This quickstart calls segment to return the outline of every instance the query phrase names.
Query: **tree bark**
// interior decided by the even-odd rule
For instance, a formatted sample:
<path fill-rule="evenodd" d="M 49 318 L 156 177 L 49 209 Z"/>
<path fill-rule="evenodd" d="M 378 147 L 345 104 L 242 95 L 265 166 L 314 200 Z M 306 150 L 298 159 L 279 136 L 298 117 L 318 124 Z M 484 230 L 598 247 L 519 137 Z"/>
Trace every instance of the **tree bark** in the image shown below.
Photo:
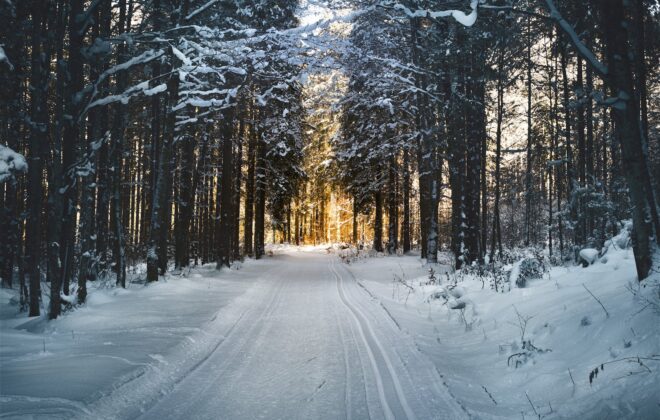
<path fill-rule="evenodd" d="M 28 196 L 26 232 L 26 257 L 29 280 L 29 316 L 40 316 L 41 244 L 42 202 L 43 189 L 42 184 L 42 175 L 45 157 L 42 152 L 46 150 L 48 124 L 46 104 L 47 86 L 47 65 L 42 54 L 42 43 L 45 30 L 45 9 L 43 1 L 35 0 L 32 4 L 31 74 L 30 83 L 32 87 L 30 101 L 30 113 L 32 121 L 30 128 L 28 166 Z"/>
<path fill-rule="evenodd" d="M 376 252 L 383 252 L 382 229 L 383 231 L 383 201 L 382 192 L 378 189 L 374 194 L 375 205 L 374 232 L 373 247 Z"/>
<path fill-rule="evenodd" d="M 222 170 L 220 183 L 221 187 L 220 218 L 219 228 L 217 237 L 218 243 L 218 253 L 216 269 L 220 269 L 223 267 L 230 267 L 231 257 L 232 223 L 234 219 L 233 214 L 234 188 L 233 135 L 233 108 L 224 112 L 222 123 L 222 134 L 223 138 L 222 147 Z"/>
<path fill-rule="evenodd" d="M 178 208 L 175 226 L 175 265 L 178 270 L 188 266 L 190 261 L 190 227 L 193 214 L 195 194 L 197 193 L 195 181 L 199 176 L 193 165 L 195 145 L 193 136 L 186 136 L 179 139 L 181 153 L 180 164 L 180 175 L 178 201 Z M 199 164 L 195 167 L 199 168 Z"/>
<path fill-rule="evenodd" d="M 410 203 L 410 174 L 409 153 L 408 148 L 405 147 L 403 157 L 403 216 L 402 229 L 403 251 L 405 253 L 409 252 L 411 249 Z M 355 230 L 355 238 L 357 235 L 357 230 Z"/>
<path fill-rule="evenodd" d="M 398 248 L 398 213 L 397 190 L 397 176 L 398 170 L 395 154 L 390 159 L 388 171 L 388 243 L 387 252 L 390 254 L 395 254 Z"/>
<path fill-rule="evenodd" d="M 651 239 L 652 233 L 650 207 L 656 205 L 653 190 L 649 191 L 645 179 L 648 175 L 646 155 L 644 151 L 639 112 L 635 95 L 632 65 L 629 58 L 628 37 L 625 22 L 626 10 L 623 0 L 598 0 L 600 11 L 608 70 L 606 81 L 611 95 L 618 99 L 612 109 L 615 126 L 621 146 L 623 168 L 629 191 L 633 221 L 633 246 L 638 278 L 641 282 L 648 276 L 652 266 Z"/>
<path fill-rule="evenodd" d="M 255 215 L 254 238 L 254 253 L 256 259 L 260 259 L 265 253 L 265 215 L 266 193 L 267 184 L 266 177 L 266 142 L 262 139 L 257 139 L 257 147 L 255 190 Z"/>
<path fill-rule="evenodd" d="M 248 168 L 246 182 L 245 215 L 244 228 L 244 252 L 248 257 L 253 257 L 253 232 L 254 210 L 255 188 L 255 168 L 256 164 L 255 147 L 257 142 L 255 126 L 256 111 L 252 110 L 252 120 L 249 125 L 248 136 L 248 143 L 247 158 Z M 299 236 L 296 234 L 297 242 Z"/>

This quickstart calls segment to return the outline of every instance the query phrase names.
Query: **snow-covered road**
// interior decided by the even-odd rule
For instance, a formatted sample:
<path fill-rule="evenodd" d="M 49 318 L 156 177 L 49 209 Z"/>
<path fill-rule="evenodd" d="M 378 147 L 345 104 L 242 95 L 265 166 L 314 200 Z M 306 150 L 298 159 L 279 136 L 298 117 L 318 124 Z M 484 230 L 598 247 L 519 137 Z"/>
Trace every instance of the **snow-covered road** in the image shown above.
<path fill-rule="evenodd" d="M 420 353 L 409 337 L 401 332 L 382 306 L 360 287 L 344 266 L 333 256 L 315 252 L 294 252 L 278 256 L 278 263 L 252 288 L 249 302 L 228 328 L 222 339 L 188 369 L 181 369 L 171 374 L 144 375 L 132 384 L 89 407 L 90 412 L 103 415 L 149 419 L 178 418 L 197 419 L 224 418 L 231 419 L 254 418 L 279 419 L 359 419 L 368 418 L 409 419 L 464 418 L 467 414 L 451 397 L 435 367 Z M 176 360 L 167 360 L 170 365 L 177 364 Z"/>
<path fill-rule="evenodd" d="M 371 419 L 505 419 L 542 413 L 550 418 L 594 418 L 657 419 L 659 377 L 655 365 L 631 375 L 626 359 L 659 354 L 657 314 L 645 310 L 624 286 L 634 284 L 635 274 L 631 250 L 618 250 L 591 267 L 555 267 L 546 279 L 538 279 L 525 288 L 498 293 L 483 287 L 482 279 L 465 277 L 452 295 L 468 303 L 465 313 L 450 309 L 441 298 L 431 298 L 452 285 L 450 276 L 440 284 L 428 285 L 428 267 L 416 256 L 362 258 L 347 265 L 321 247 L 273 247 L 275 255 L 219 271 L 210 263 L 183 275 L 171 272 L 156 284 L 131 283 L 127 290 L 95 284 L 86 304 L 54 321 L 17 312 L 13 290 L 0 289 L 0 407 L 0 418 L 15 419 Z M 507 361 L 521 348 L 515 318 L 519 312 L 533 318 L 525 337 L 546 352 L 529 355 L 529 362 L 512 368 Z M 597 292 L 611 317 L 585 292 L 583 285 Z M 591 383 L 590 370 L 606 362 L 609 368 Z"/>

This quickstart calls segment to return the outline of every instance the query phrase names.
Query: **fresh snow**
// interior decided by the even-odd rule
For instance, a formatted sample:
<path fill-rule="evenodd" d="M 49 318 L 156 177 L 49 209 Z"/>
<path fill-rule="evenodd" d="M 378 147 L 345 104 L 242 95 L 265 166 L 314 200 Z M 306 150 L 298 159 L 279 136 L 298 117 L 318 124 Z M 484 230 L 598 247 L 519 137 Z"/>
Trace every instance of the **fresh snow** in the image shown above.
<path fill-rule="evenodd" d="M 146 89 L 143 93 L 147 96 L 152 96 L 163 92 L 167 89 L 167 85 L 163 83 L 156 86 L 150 89 Z"/>
<path fill-rule="evenodd" d="M 176 47 L 172 46 L 172 50 L 174 54 L 185 66 L 189 66 L 192 65 L 192 61 L 187 57 L 186 58 L 185 54 L 178 49 Z"/>
<path fill-rule="evenodd" d="M 465 12 L 458 10 L 443 10 L 439 11 L 423 10 L 417 10 L 413 11 L 399 2 L 392 7 L 401 11 L 409 17 L 427 17 L 435 19 L 439 18 L 450 17 L 454 18 L 458 23 L 464 26 L 469 27 L 473 26 L 477 19 L 479 2 L 478 0 L 472 0 L 470 4 L 471 12 L 467 14 Z"/>
<path fill-rule="evenodd" d="M 527 281 L 527 287 L 497 294 L 477 277 L 451 272 L 447 265 L 432 266 L 435 282 L 428 285 L 429 269 L 417 256 L 352 258 L 333 246 L 299 247 L 271 246 L 271 256 L 217 272 L 210 264 L 147 286 L 132 282 L 126 290 L 92 283 L 87 304 L 50 323 L 43 318 L 26 319 L 18 310 L 14 290 L 1 289 L 0 324 L 0 418 L 239 418 L 299 419 L 374 418 L 397 419 L 498 419 L 521 418 L 590 418 L 657 419 L 660 396 L 659 361 L 633 358 L 657 358 L 660 353 L 660 322 L 649 302 L 657 302 L 658 274 L 646 281 L 646 289 L 636 283 L 632 250 L 613 247 L 590 267 L 555 267 L 541 279 Z M 589 384 L 590 372 L 602 363 L 605 369 Z M 523 339 L 520 319 L 528 320 Z"/>
<path fill-rule="evenodd" d="M 497 293 L 475 276 L 452 273 L 447 266 L 435 266 L 435 276 L 441 284 L 428 285 L 428 268 L 415 256 L 360 259 L 349 266 L 357 281 L 379 301 L 400 327 L 433 362 L 459 403 L 475 418 L 490 419 L 528 418 L 633 419 L 660 419 L 660 275 L 655 274 L 641 286 L 637 281 L 632 250 L 610 248 L 606 255 L 589 267 L 554 267 L 541 279 L 528 281 L 525 288 L 513 288 L 507 293 Z M 519 313 L 527 323 L 524 339 L 540 351 L 526 351 L 522 344 Z M 602 364 L 604 369 L 589 383 L 590 372 Z M 657 359 L 638 364 L 637 357 Z M 609 314 L 605 312 L 596 299 L 600 300 Z"/>
<path fill-rule="evenodd" d="M 0 144 L 0 184 L 14 179 L 15 174 L 19 172 L 22 173 L 26 173 L 28 169 L 28 165 L 24 156 L 14 151 L 8 147 Z"/>
<path fill-rule="evenodd" d="M 184 364 L 188 354 L 193 355 L 208 352 L 209 333 L 216 324 L 223 324 L 226 318 L 220 314 L 231 312 L 230 305 L 258 280 L 273 262 L 265 261 L 250 264 L 243 269 L 217 273 L 211 266 L 194 270 L 187 277 L 171 276 L 153 285 L 131 284 L 125 289 L 110 287 L 90 283 L 88 301 L 85 306 L 49 322 L 44 317 L 26 318 L 24 313 L 18 313 L 17 290 L 0 289 L 0 418 L 70 418 L 75 415 L 88 418 L 102 418 L 90 411 L 89 404 L 111 394 L 113 389 L 118 388 L 151 371 L 158 371 L 163 363 L 158 362 L 159 354 L 172 366 Z M 177 354 L 181 360 L 171 360 L 171 354 Z"/>
<path fill-rule="evenodd" d="M 579 253 L 580 258 L 584 261 L 589 264 L 593 264 L 597 259 L 600 252 L 596 249 L 590 248 L 585 248 L 587 249 L 582 249 Z"/>

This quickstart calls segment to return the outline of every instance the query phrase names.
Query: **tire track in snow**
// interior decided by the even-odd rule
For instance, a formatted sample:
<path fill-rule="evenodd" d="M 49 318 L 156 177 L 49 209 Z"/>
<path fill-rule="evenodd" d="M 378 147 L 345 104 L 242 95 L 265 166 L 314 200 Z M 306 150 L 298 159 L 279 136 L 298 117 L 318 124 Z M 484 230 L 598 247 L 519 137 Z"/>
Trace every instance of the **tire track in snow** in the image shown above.
<path fill-rule="evenodd" d="M 285 284 L 283 281 L 279 281 L 276 292 L 271 294 L 271 298 L 268 302 L 264 309 L 256 318 L 251 320 L 241 315 L 241 319 L 232 326 L 232 331 L 241 329 L 235 327 L 244 319 L 251 324 L 246 333 L 236 339 L 239 343 L 233 348 L 228 349 L 229 354 L 223 360 L 222 364 L 218 367 L 212 370 L 217 373 L 213 377 L 209 377 L 209 381 L 199 388 L 197 393 L 193 399 L 189 400 L 185 407 L 177 407 L 185 412 L 185 408 L 193 406 L 206 395 L 208 390 L 223 376 L 223 374 L 231 364 L 238 356 L 245 355 L 244 351 L 248 345 L 253 344 L 254 340 L 260 336 L 264 329 L 264 319 L 268 319 L 273 313 L 281 301 Z M 186 375 L 178 380 L 169 393 L 176 391 L 177 386 L 182 383 L 189 377 L 197 371 L 219 350 L 224 347 L 231 346 L 233 342 L 228 335 L 222 342 Z M 151 418 L 150 410 L 158 405 L 159 400 L 155 402 L 138 418 Z"/>
<path fill-rule="evenodd" d="M 359 287 L 374 301 L 378 302 L 379 306 L 385 311 L 393 326 L 392 331 L 395 335 L 398 332 L 406 335 L 410 340 L 412 347 L 409 352 L 421 365 L 427 365 L 429 368 L 424 371 L 431 376 L 426 379 L 432 384 L 436 397 L 444 398 L 446 405 L 455 404 L 453 412 L 449 418 L 474 418 L 464 405 L 454 394 L 444 379 L 444 377 L 435 364 L 428 359 L 417 343 L 407 330 L 402 329 L 399 323 L 379 298 L 374 295 L 354 274 L 347 266 L 340 265 L 352 278 Z M 415 383 L 415 379 L 419 382 L 419 378 L 412 378 L 407 371 L 410 382 Z M 393 350 L 398 356 L 399 353 L 395 347 Z"/>
<path fill-rule="evenodd" d="M 345 333 L 340 319 L 338 314 L 335 310 L 335 316 L 340 334 L 340 338 L 342 343 L 344 364 L 344 375 L 345 377 L 344 390 L 345 418 L 348 420 L 352 420 L 352 416 L 351 391 L 350 381 L 352 376 L 348 357 L 348 347 L 346 341 Z"/>
<path fill-rule="evenodd" d="M 349 301 L 345 293 L 343 283 L 343 278 L 334 267 L 334 259 L 331 259 L 329 266 L 337 281 L 337 288 L 340 299 L 349 311 L 355 321 L 358 331 L 367 351 L 376 379 L 379 396 L 386 419 L 396 419 L 397 417 L 392 410 L 386 394 L 384 380 L 386 377 L 394 389 L 397 404 L 405 416 L 410 420 L 416 419 L 416 418 L 405 397 L 400 381 L 386 352 L 377 337 L 370 323 L 363 313 L 354 305 Z M 378 366 L 377 358 L 382 359 L 387 369 L 387 374 L 385 377 Z"/>
<path fill-rule="evenodd" d="M 102 391 L 97 399 L 90 403 L 87 407 L 98 418 L 110 419 L 133 418 L 144 416 L 184 381 L 204 365 L 218 349 L 233 341 L 233 337 L 240 330 L 239 326 L 248 313 L 256 312 L 251 304 L 246 309 L 240 312 L 232 323 L 222 331 L 218 331 L 214 321 L 208 321 L 209 331 L 199 330 L 197 340 L 185 340 L 175 347 L 169 356 L 174 360 L 183 360 L 189 363 L 177 363 L 162 367 L 151 365 L 144 366 L 122 377 L 106 391 Z M 261 313 L 261 320 L 279 295 L 277 292 L 271 294 L 272 298 Z M 278 267 L 273 267 L 262 273 L 262 278 L 267 276 Z M 88 419 L 89 415 L 74 415 L 72 418 Z M 215 314 L 214 319 L 225 312 L 225 306 Z M 244 299 L 249 295 L 249 291 L 237 298 L 239 300 Z M 256 283 L 250 290 L 255 290 Z M 281 283 L 278 292 L 282 289 Z"/>
<path fill-rule="evenodd" d="M 11 419 L 20 418 L 71 418 L 77 416 L 84 416 L 91 418 L 93 414 L 83 403 L 65 398 L 49 397 L 35 397 L 19 395 L 0 395 L 0 404 L 4 405 L 3 409 L 6 409 L 8 404 L 12 404 L 15 409 L 0 412 L 0 419 L 7 418 Z"/>

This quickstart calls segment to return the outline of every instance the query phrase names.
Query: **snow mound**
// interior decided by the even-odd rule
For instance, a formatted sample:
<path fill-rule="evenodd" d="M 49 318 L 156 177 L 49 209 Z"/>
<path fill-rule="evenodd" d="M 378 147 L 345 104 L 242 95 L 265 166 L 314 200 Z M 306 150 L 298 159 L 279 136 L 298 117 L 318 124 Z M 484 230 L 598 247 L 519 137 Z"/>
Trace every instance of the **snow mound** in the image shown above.
<path fill-rule="evenodd" d="M 579 253 L 580 258 L 586 265 L 587 266 L 593 264 L 597 259 L 599 255 L 599 251 L 597 249 L 589 248 L 585 248 L 587 249 L 582 249 Z"/>

